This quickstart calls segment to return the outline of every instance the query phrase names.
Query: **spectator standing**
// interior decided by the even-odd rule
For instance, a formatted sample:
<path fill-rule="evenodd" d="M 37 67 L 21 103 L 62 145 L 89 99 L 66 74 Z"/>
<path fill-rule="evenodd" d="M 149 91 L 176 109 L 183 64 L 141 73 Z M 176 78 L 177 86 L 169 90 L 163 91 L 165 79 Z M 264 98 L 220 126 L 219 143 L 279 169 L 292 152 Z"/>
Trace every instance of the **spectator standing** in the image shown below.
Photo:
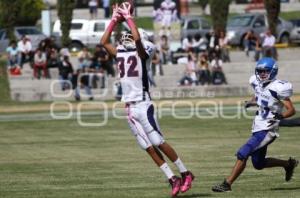
<path fill-rule="evenodd" d="M 277 60 L 277 51 L 275 47 L 276 39 L 274 35 L 273 36 L 270 30 L 267 30 L 265 34 L 263 36 L 262 48 L 263 56 L 272 57 L 276 60 Z"/>
<path fill-rule="evenodd" d="M 161 55 L 160 51 L 157 49 L 156 48 L 156 52 L 153 57 L 152 62 L 152 72 L 153 76 L 158 75 L 163 76 L 164 74 L 162 64 L 161 58 L 160 60 Z"/>
<path fill-rule="evenodd" d="M 69 56 L 64 56 L 62 59 L 62 61 L 59 66 L 59 74 L 61 82 L 61 86 L 63 91 L 67 89 L 70 89 L 71 82 L 70 82 L 73 72 L 73 67 L 70 61 L 69 60 Z"/>
<path fill-rule="evenodd" d="M 98 0 L 89 0 L 88 6 L 89 6 L 90 17 L 91 19 L 95 19 L 97 18 L 98 10 Z"/>
<path fill-rule="evenodd" d="M 72 85 L 74 92 L 74 96 L 77 101 L 80 101 L 81 99 L 81 93 L 80 91 L 82 87 L 85 91 L 86 96 L 90 99 L 88 100 L 93 100 L 94 98 L 92 92 L 90 80 L 89 68 L 85 67 L 82 69 L 78 69 L 76 73 L 72 76 Z"/>
<path fill-rule="evenodd" d="M 102 0 L 102 6 L 104 10 L 104 18 L 109 18 L 110 16 L 110 0 Z"/>
<path fill-rule="evenodd" d="M 166 0 L 162 1 L 160 8 L 162 12 L 162 19 L 161 24 L 162 28 L 160 31 L 160 35 L 167 34 L 165 35 L 170 36 L 171 34 L 171 22 L 178 18 L 177 17 L 176 3 L 171 0 Z"/>
<path fill-rule="evenodd" d="M 20 51 L 21 55 L 21 62 L 20 67 L 23 68 L 24 63 L 29 62 L 31 65 L 33 57 L 32 46 L 31 41 L 27 38 L 28 37 L 24 35 L 18 43 L 18 50 Z"/>
<path fill-rule="evenodd" d="M 46 53 L 41 50 L 42 49 L 37 49 L 36 53 L 34 55 L 34 65 L 33 63 L 34 76 L 35 78 L 40 79 L 40 72 L 42 69 L 43 73 L 43 77 L 46 78 L 48 76 L 47 71 L 47 62 Z"/>
<path fill-rule="evenodd" d="M 225 34 L 226 33 L 222 31 L 220 32 L 219 43 L 221 55 L 220 53 L 221 57 L 221 58 L 223 62 L 231 62 L 230 60 L 229 51 L 228 40 Z"/>
<path fill-rule="evenodd" d="M 219 38 L 213 30 L 208 36 L 208 57 L 210 61 L 212 60 L 213 56 L 213 54 L 216 54 L 218 56 L 220 55 Z"/>
<path fill-rule="evenodd" d="M 159 49 L 161 54 L 160 57 L 162 64 L 165 64 L 169 62 L 170 60 L 170 47 L 169 43 L 168 38 L 166 35 L 162 35 L 161 37 Z"/>

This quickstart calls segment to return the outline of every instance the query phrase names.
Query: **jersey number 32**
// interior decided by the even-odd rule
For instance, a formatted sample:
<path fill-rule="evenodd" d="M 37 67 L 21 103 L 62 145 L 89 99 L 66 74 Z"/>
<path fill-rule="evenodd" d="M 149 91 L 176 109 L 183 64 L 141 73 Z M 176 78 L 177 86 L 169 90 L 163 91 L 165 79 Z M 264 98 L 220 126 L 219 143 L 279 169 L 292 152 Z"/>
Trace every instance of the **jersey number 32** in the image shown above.
<path fill-rule="evenodd" d="M 117 57 L 117 63 L 120 75 L 120 78 L 122 78 L 126 75 L 128 77 L 138 77 L 139 75 L 139 71 L 137 69 L 137 60 L 136 56 L 129 56 L 129 57 L 125 59 L 125 57 Z M 128 66 L 126 69 L 125 66 L 125 62 Z"/>

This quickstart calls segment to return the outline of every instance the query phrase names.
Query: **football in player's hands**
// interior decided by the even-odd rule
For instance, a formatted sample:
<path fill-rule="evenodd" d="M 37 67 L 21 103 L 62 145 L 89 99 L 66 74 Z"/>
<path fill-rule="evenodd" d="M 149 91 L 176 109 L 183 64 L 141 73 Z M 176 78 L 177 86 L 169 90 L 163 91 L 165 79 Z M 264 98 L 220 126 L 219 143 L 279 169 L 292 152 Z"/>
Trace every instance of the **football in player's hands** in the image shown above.
<path fill-rule="evenodd" d="M 119 7 L 118 12 L 126 19 L 131 18 L 134 10 L 133 5 L 132 3 L 128 2 L 123 2 Z"/>
<path fill-rule="evenodd" d="M 118 4 L 114 4 L 112 7 L 113 9 L 112 20 L 114 20 L 116 22 L 121 22 L 125 21 L 124 17 L 118 12 L 119 5 Z"/>

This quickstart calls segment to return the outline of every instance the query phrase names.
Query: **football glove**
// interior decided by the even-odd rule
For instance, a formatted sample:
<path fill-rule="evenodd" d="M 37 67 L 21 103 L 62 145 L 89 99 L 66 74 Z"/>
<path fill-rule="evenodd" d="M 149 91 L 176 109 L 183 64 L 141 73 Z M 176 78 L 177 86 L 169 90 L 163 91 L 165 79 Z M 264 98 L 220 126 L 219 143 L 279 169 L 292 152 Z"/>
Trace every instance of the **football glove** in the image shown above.
<path fill-rule="evenodd" d="M 113 7 L 112 20 L 117 23 L 118 22 L 122 21 L 123 20 L 124 20 L 120 13 L 118 12 L 118 8 L 119 8 L 118 4 L 114 4 Z"/>
<path fill-rule="evenodd" d="M 127 20 L 131 18 L 132 18 L 131 9 L 131 4 L 129 2 L 125 2 L 121 4 L 122 5 L 118 7 L 118 13 L 120 14 Z"/>
<path fill-rule="evenodd" d="M 282 120 L 284 118 L 282 114 L 278 113 L 270 112 L 274 115 L 273 119 L 278 120 Z"/>
<path fill-rule="evenodd" d="M 257 106 L 257 103 L 254 101 L 245 101 L 244 104 L 244 108 L 246 109 L 253 106 Z"/>
<path fill-rule="evenodd" d="M 268 124 L 270 124 L 266 127 L 270 127 L 277 123 L 281 120 L 284 119 L 283 115 L 279 113 L 270 112 L 274 115 L 272 119 L 268 121 Z"/>

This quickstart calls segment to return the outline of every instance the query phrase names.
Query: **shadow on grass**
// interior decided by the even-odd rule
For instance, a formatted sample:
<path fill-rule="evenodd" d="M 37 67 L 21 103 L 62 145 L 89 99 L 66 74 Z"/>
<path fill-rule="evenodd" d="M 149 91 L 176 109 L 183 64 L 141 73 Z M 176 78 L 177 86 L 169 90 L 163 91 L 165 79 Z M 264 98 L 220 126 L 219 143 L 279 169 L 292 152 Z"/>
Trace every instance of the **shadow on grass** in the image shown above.
<path fill-rule="evenodd" d="M 300 190 L 300 186 L 296 187 L 288 187 L 282 188 L 284 187 L 276 188 L 271 188 L 271 191 L 280 191 L 284 190 L 282 191 L 287 190 Z"/>
<path fill-rule="evenodd" d="M 206 197 L 211 197 L 212 195 L 213 194 L 203 193 L 195 193 L 197 194 L 183 195 L 178 196 L 181 198 L 191 198 Z"/>

